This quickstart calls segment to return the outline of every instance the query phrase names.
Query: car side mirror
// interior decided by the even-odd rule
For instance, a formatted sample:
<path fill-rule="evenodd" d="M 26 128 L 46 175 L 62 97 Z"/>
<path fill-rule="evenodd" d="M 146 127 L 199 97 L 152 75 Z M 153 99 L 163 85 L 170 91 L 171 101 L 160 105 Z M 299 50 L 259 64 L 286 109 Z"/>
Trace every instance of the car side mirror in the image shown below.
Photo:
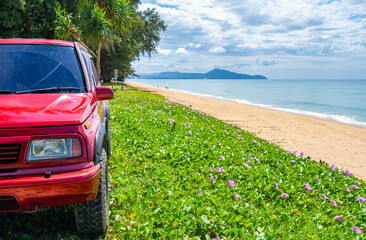
<path fill-rule="evenodd" d="M 99 101 L 112 99 L 114 96 L 113 90 L 111 88 L 107 87 L 98 86 L 97 88 L 96 86 L 96 92 L 97 100 Z"/>

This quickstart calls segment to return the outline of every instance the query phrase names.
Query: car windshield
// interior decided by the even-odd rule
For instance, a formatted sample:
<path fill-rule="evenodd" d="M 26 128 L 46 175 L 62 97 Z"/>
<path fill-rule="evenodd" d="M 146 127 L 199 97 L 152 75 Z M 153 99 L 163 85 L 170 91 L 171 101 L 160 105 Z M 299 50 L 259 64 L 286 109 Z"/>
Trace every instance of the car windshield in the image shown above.
<path fill-rule="evenodd" d="M 10 44 L 8 45 L 0 45 L 0 94 L 23 93 L 36 93 L 59 92 L 86 92 L 86 88 L 82 76 L 80 64 L 77 60 L 76 54 L 73 47 L 48 45 L 24 45 Z"/>

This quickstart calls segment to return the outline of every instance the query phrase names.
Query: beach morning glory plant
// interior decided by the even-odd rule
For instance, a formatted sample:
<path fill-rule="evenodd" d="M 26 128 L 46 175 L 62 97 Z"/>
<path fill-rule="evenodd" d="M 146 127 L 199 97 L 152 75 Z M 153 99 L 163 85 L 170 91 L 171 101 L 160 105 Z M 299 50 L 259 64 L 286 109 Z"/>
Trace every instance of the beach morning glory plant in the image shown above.
<path fill-rule="evenodd" d="M 293 151 L 286 151 L 272 141 L 261 138 L 229 121 L 224 122 L 210 115 L 147 92 L 133 91 L 116 91 L 114 99 L 110 101 L 111 107 L 111 123 L 112 154 L 109 160 L 110 167 L 109 178 L 110 225 L 106 237 L 114 239 L 219 239 L 219 235 L 224 239 L 348 239 L 356 234 L 359 239 L 366 239 L 364 220 L 366 189 L 366 183 L 352 174 L 349 170 L 343 170 L 332 164 L 328 165 Z"/>

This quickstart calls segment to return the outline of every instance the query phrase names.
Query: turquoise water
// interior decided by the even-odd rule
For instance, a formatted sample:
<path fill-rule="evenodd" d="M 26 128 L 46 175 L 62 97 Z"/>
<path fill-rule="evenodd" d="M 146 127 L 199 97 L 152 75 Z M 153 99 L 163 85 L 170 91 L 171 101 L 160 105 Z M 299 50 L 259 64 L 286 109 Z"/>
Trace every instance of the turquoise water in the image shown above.
<path fill-rule="evenodd" d="M 175 80 L 153 79 L 132 79 L 131 81 L 169 89 L 194 94 L 210 97 L 232 100 L 241 103 L 282 111 L 312 116 L 325 119 L 358 126 L 366 127 L 366 80 L 212 80 L 208 79 L 200 80 Z"/>

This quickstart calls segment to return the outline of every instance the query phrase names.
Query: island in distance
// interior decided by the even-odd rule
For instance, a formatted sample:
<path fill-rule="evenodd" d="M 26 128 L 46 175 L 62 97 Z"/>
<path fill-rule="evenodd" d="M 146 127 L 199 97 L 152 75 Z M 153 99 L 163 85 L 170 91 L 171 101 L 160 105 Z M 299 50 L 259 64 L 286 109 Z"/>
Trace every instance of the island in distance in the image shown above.
<path fill-rule="evenodd" d="M 264 76 L 260 75 L 253 75 L 241 74 L 220 69 L 214 69 L 206 73 L 192 73 L 170 72 L 165 72 L 149 74 L 141 74 L 139 78 L 146 79 L 268 79 Z"/>

